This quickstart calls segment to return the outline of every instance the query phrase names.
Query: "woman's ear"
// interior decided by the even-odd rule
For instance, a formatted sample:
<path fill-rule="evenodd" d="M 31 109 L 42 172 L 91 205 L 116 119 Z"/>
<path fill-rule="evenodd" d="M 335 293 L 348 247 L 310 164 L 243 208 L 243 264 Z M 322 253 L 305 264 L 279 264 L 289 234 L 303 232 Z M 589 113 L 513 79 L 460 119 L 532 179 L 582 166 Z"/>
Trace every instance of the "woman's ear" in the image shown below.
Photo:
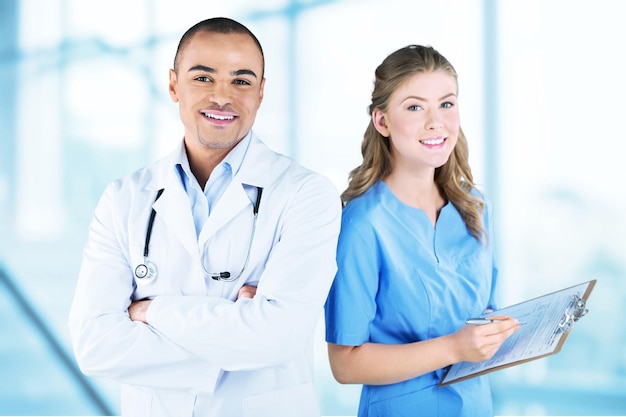
<path fill-rule="evenodd" d="M 372 122 L 376 130 L 384 137 L 388 137 L 390 136 L 388 127 L 387 126 L 384 113 L 380 110 L 376 108 L 372 113 Z"/>

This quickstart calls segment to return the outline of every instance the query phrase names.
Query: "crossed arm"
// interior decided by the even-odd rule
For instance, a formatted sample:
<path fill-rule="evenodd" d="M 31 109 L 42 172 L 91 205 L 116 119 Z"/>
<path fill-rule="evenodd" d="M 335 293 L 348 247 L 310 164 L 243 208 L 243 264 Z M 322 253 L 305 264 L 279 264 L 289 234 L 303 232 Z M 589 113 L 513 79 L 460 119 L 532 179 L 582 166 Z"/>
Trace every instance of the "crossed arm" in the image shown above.
<path fill-rule="evenodd" d="M 140 300 L 132 302 L 128 309 L 128 313 L 131 320 L 140 322 L 147 323 L 146 313 L 152 301 L 153 300 L 148 299 L 146 300 Z M 239 290 L 237 299 L 242 298 L 253 298 L 256 293 L 256 286 L 243 285 Z"/>

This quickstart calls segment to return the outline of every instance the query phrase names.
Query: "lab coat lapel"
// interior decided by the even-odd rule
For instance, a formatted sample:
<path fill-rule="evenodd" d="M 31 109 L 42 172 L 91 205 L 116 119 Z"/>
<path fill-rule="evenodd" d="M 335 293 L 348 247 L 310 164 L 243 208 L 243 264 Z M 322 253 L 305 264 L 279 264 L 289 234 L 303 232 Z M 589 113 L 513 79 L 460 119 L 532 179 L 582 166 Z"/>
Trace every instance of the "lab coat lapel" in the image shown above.
<path fill-rule="evenodd" d="M 158 215 L 165 223 L 169 232 L 175 235 L 188 252 L 195 257 L 199 257 L 199 251 L 196 239 L 196 234 L 189 199 L 185 192 L 179 179 L 173 173 L 167 176 L 165 188 L 163 194 L 154 204 L 154 208 Z"/>
<path fill-rule="evenodd" d="M 267 147 L 257 136 L 253 134 L 246 156 L 242 164 L 236 177 L 241 184 L 245 184 L 251 187 L 259 187 L 264 188 L 269 187 L 275 179 L 285 168 L 284 161 L 277 158 L 276 154 Z M 253 195 L 256 199 L 256 190 Z"/>
<path fill-rule="evenodd" d="M 214 207 L 199 236 L 200 247 L 219 230 L 227 224 L 244 209 L 252 211 L 252 203 L 256 198 L 257 192 L 254 187 L 266 187 L 271 181 L 273 164 L 276 160 L 275 154 L 263 144 L 253 132 L 250 144 L 238 173 L 234 177 L 222 196 Z M 250 188 L 254 189 L 251 193 Z"/>
<path fill-rule="evenodd" d="M 246 192 L 246 187 L 267 187 L 271 182 L 274 175 L 273 170 L 281 170 L 276 164 L 277 160 L 275 155 L 253 134 L 250 145 L 238 174 L 233 179 L 213 209 L 198 238 L 197 238 L 189 201 L 175 170 L 163 171 L 165 175 L 150 186 L 157 188 L 165 188 L 163 194 L 154 204 L 154 208 L 159 216 L 166 224 L 171 233 L 175 235 L 188 252 L 195 258 L 199 259 L 200 255 L 199 247 L 202 247 L 210 237 L 227 224 L 230 220 L 247 207 L 252 210 L 252 198 L 256 198 L 256 189 L 250 198 Z M 167 166 L 175 164 L 170 161 Z M 268 169 L 258 169 L 263 166 Z M 171 159 L 176 159 L 173 155 Z"/>
<path fill-rule="evenodd" d="M 201 247 L 216 231 L 223 227 L 234 217 L 244 209 L 252 204 L 244 188 L 243 184 L 234 178 L 214 207 L 201 232 L 198 240 Z"/>

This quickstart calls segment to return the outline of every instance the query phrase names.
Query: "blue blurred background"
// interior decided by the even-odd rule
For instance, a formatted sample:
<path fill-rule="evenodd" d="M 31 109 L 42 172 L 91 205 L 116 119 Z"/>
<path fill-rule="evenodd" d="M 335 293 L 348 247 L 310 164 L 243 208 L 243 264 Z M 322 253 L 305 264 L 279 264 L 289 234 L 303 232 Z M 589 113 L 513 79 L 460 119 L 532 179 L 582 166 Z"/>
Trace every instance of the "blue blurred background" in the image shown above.
<path fill-rule="evenodd" d="M 501 277 L 500 299 L 503 306 L 592 279 L 599 280 L 589 302 L 590 312 L 577 326 L 560 354 L 495 373 L 491 376 L 497 415 L 626 415 L 626 216 L 624 149 L 625 65 L 621 55 L 626 34 L 624 5 L 618 0 L 384 0 L 228 0 L 221 1 L 171 0 L 0 0 L 0 415 L 119 415 L 118 384 L 81 376 L 70 351 L 66 322 L 89 222 L 96 202 L 107 183 L 169 152 L 183 136 L 178 113 L 167 92 L 168 73 L 179 37 L 191 24 L 219 14 L 239 19 L 253 30 L 264 46 L 267 63 L 266 95 L 254 129 L 269 145 L 333 179 L 339 191 L 345 188 L 348 172 L 360 162 L 360 143 L 366 123 L 374 69 L 389 52 L 411 43 L 431 44 L 448 57 L 459 73 L 461 122 L 470 143 L 470 157 L 477 182 L 494 203 Z M 316 334 L 316 382 L 323 415 L 355 415 L 360 386 L 337 385 L 329 372 L 321 319 Z"/>

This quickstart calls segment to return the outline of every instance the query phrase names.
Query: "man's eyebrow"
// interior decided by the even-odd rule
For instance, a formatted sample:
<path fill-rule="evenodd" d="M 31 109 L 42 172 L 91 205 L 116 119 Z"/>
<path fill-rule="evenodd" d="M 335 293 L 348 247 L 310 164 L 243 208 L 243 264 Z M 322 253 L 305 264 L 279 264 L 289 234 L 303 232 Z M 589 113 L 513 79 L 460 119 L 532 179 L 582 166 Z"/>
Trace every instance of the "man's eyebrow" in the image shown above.
<path fill-rule="evenodd" d="M 212 73 L 216 73 L 216 70 L 210 67 L 209 67 L 202 65 L 195 65 L 188 70 L 188 72 L 197 71 L 202 71 Z"/>
<path fill-rule="evenodd" d="M 233 72 L 232 70 L 231 75 L 235 76 L 248 75 L 255 77 L 253 78 L 258 78 L 255 72 L 251 70 L 247 69 L 242 69 L 234 71 Z"/>
<path fill-rule="evenodd" d="M 190 68 L 188 72 L 197 71 L 201 71 L 211 73 L 215 73 L 217 72 L 214 68 L 203 65 L 195 65 Z M 255 72 L 251 70 L 247 69 L 239 69 L 241 70 L 236 70 L 231 72 L 231 75 L 234 76 L 249 75 L 255 77 L 253 78 L 258 78 Z"/>

